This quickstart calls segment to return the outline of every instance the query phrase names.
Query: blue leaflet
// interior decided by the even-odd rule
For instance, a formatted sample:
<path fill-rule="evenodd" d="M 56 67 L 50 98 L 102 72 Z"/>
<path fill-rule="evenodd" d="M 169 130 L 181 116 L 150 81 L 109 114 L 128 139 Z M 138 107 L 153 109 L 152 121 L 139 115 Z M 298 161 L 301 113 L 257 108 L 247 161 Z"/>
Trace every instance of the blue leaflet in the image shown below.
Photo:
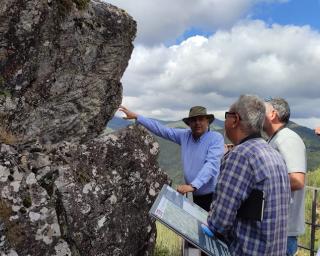
<path fill-rule="evenodd" d="M 209 227 L 204 224 L 201 224 L 201 226 L 203 233 L 210 237 L 214 237 L 214 233 L 208 228 Z"/>

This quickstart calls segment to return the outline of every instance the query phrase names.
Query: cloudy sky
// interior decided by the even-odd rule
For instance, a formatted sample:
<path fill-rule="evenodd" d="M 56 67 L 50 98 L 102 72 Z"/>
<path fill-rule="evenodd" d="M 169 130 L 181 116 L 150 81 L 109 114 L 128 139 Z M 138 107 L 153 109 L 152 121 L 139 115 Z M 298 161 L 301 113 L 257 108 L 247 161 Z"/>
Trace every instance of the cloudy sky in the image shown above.
<path fill-rule="evenodd" d="M 204 105 L 222 121 L 224 113 L 240 94 L 256 94 L 262 97 L 285 97 L 291 106 L 292 120 L 302 125 L 312 128 L 320 123 L 320 0 L 142 0 L 108 0 L 106 1 L 127 11 L 137 22 L 138 33 L 134 43 L 135 47 L 128 67 L 122 79 L 124 90 L 123 104 L 132 110 L 150 117 L 166 120 L 178 120 L 187 115 L 191 105 Z"/>

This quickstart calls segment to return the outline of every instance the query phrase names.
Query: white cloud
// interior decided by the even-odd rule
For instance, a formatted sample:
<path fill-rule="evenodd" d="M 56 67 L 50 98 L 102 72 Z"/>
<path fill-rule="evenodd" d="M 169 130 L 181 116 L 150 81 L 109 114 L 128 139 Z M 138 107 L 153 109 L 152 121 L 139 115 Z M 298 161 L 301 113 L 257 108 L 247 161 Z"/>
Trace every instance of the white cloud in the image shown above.
<path fill-rule="evenodd" d="M 308 27 L 286 26 L 275 25 L 269 26 L 262 22 L 246 20 L 239 23 L 239 19 L 249 18 L 254 10 L 254 6 L 260 3 L 286 3 L 290 0 L 170 0 L 105 0 L 108 2 L 126 10 L 137 21 L 138 33 L 132 58 L 123 78 L 124 94 L 123 104 L 142 114 L 160 119 L 175 120 L 180 119 L 186 115 L 190 106 L 195 105 L 204 105 L 219 118 L 223 118 L 223 113 L 238 96 L 245 93 L 257 94 L 262 97 L 269 96 L 280 96 L 286 98 L 291 106 L 293 120 L 298 120 L 307 126 L 311 127 L 320 120 L 320 97 L 319 83 L 320 49 L 320 33 Z M 193 28 L 215 33 L 208 38 L 197 36 L 187 39 L 180 44 L 169 47 L 163 45 L 172 43 L 184 33 Z"/>
<path fill-rule="evenodd" d="M 271 27 L 260 21 L 245 21 L 236 25 L 229 30 L 220 30 L 208 38 L 197 36 L 190 38 L 178 45 L 167 47 L 163 46 L 149 47 L 140 45 L 136 46 L 127 70 L 122 80 L 124 88 L 124 104 L 136 111 L 151 117 L 174 120 L 179 119 L 187 114 L 189 107 L 193 105 L 206 105 L 210 111 L 221 113 L 241 94 L 257 94 L 262 97 L 269 96 L 280 96 L 288 99 L 292 109 L 292 117 L 297 118 L 320 117 L 320 92 L 319 88 L 320 46 L 320 34 L 309 27 L 285 26 L 275 25 Z"/>
<path fill-rule="evenodd" d="M 137 22 L 138 34 L 136 42 L 148 45 L 160 44 L 168 41 L 172 42 L 186 31 L 192 27 L 200 28 L 208 31 L 212 31 L 217 28 L 226 28 L 232 26 L 239 18 L 243 18 L 248 14 L 251 7 L 260 2 L 274 3 L 275 2 L 282 3 L 286 0 L 172 0 L 103 0 L 127 11 Z"/>

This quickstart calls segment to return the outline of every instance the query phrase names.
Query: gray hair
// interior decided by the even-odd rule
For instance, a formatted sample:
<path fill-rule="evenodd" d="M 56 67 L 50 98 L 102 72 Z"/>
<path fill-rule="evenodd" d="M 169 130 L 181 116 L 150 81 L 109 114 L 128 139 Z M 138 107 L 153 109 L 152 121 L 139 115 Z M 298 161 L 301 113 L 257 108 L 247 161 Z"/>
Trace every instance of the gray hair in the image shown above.
<path fill-rule="evenodd" d="M 257 96 L 253 95 L 241 95 L 237 101 L 230 107 L 231 110 L 239 114 L 241 120 L 240 124 L 243 131 L 244 132 L 249 135 L 255 133 L 260 133 L 263 127 L 265 116 L 266 109 L 263 100 Z"/>
<path fill-rule="evenodd" d="M 281 98 L 273 98 L 265 100 L 266 103 L 271 105 L 277 113 L 279 120 L 283 123 L 288 124 L 290 117 L 290 108 L 288 103 L 285 99 Z"/>

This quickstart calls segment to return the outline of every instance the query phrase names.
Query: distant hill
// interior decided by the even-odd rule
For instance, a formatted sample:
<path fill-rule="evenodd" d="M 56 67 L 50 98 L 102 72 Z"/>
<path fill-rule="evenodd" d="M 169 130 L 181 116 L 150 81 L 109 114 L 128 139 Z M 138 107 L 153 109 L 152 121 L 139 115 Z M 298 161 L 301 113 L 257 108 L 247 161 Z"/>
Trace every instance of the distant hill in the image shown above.
<path fill-rule="evenodd" d="M 306 146 L 307 150 L 307 155 L 308 171 L 312 171 L 320 167 L 320 136 L 315 135 L 314 130 L 310 129 L 311 128 L 304 127 L 292 122 L 290 122 L 288 127 L 293 130 L 300 135 L 304 142 Z"/>
<path fill-rule="evenodd" d="M 125 127 L 133 123 L 132 121 L 129 121 L 122 118 L 117 117 L 113 117 L 113 119 L 112 120 L 108 122 L 107 127 L 113 130 L 117 130 L 117 129 Z"/>
<path fill-rule="evenodd" d="M 157 139 L 160 145 L 160 150 L 159 161 L 161 168 L 165 170 L 175 183 L 179 183 L 183 181 L 182 169 L 180 155 L 180 147 L 176 144 L 156 136 Z M 312 171 L 319 167 L 320 167 L 320 137 L 315 135 L 313 130 L 306 127 L 301 126 L 291 121 L 288 126 L 288 127 L 296 132 L 301 136 L 305 143 L 307 148 L 308 166 L 308 170 Z M 119 129 L 133 123 L 132 121 L 128 121 L 118 117 L 114 117 L 107 125 L 107 129 L 110 131 Z M 170 127 L 179 128 L 186 128 L 187 126 L 181 121 L 168 121 L 156 120 Z M 210 126 L 211 130 L 214 130 L 224 134 L 224 122 L 220 120 L 216 119 L 212 125 Z"/>

